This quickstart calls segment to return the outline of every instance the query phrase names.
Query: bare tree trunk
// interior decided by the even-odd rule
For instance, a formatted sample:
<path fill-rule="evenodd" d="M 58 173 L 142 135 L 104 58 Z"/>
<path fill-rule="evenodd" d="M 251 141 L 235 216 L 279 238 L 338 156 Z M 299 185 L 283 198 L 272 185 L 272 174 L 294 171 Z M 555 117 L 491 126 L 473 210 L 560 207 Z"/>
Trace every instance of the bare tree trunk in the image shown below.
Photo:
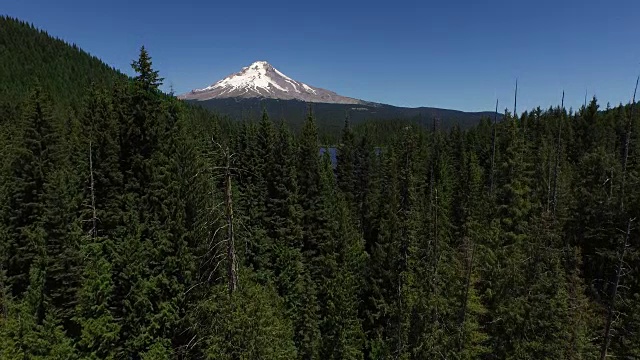
<path fill-rule="evenodd" d="M 1 283 L 0 281 L 0 304 L 2 307 L 2 317 L 5 319 L 9 318 L 8 317 L 8 311 L 7 306 L 8 298 L 5 286 L 4 285 L 4 281 L 3 279 Z M 4 270 L 4 269 L 2 265 L 0 265 L 0 272 L 1 274 Z"/>
<path fill-rule="evenodd" d="M 438 295 L 439 291 L 438 280 L 439 253 L 438 225 L 438 192 L 436 186 L 434 190 L 435 194 L 435 203 L 434 210 L 435 214 L 434 231 L 434 281 L 435 307 L 435 321 L 437 325 L 439 321 L 438 310 Z"/>
<path fill-rule="evenodd" d="M 97 214 L 95 202 L 95 189 L 94 176 L 92 154 L 92 143 L 90 140 L 89 145 L 89 155 L 90 177 L 90 191 L 91 197 L 92 219 L 92 223 L 91 234 L 92 242 L 95 242 L 97 237 Z"/>
<path fill-rule="evenodd" d="M 397 337 L 398 341 L 398 346 L 397 353 L 402 354 L 405 347 L 405 341 L 403 325 L 405 312 L 404 308 L 403 295 L 404 282 L 403 276 L 406 272 L 408 268 L 408 257 L 409 253 L 406 229 L 400 234 L 401 242 L 401 253 L 402 261 L 397 281 L 398 315 Z M 403 180 L 407 182 L 407 192 L 402 195 L 401 206 L 403 213 L 407 213 L 409 198 L 408 180 Z M 410 154 L 408 150 L 405 155 L 404 164 L 404 169 L 408 174 L 410 167 Z M 435 118 L 434 120 L 434 132 L 436 131 Z M 406 216 L 404 220 L 406 221 Z"/>
<path fill-rule="evenodd" d="M 494 188 L 494 182 L 495 162 L 496 140 L 496 128 L 497 124 L 498 104 L 498 99 L 496 99 L 496 104 L 494 118 L 492 133 L 492 149 L 491 162 L 490 185 L 490 192 L 492 195 Z"/>
<path fill-rule="evenodd" d="M 609 186 L 610 186 L 609 193 L 609 199 L 611 199 L 613 195 L 613 182 L 614 172 L 613 168 L 610 169 Z"/>
<path fill-rule="evenodd" d="M 237 290 L 238 285 L 237 262 L 234 239 L 232 192 L 230 160 L 230 155 L 227 148 L 226 157 L 225 186 L 225 213 L 227 225 L 227 265 L 228 287 L 229 293 L 232 294 Z"/>
<path fill-rule="evenodd" d="M 615 308 L 616 299 L 624 264 L 624 258 L 629 244 L 629 240 L 631 229 L 631 224 L 633 219 L 630 218 L 627 224 L 627 228 L 624 242 L 622 250 L 619 256 L 616 272 L 616 276 L 612 296 L 607 311 L 607 315 L 605 327 L 604 338 L 601 350 L 600 360 L 604 360 L 606 358 L 610 342 L 611 325 L 612 325 Z"/>
<path fill-rule="evenodd" d="M 7 320 L 8 316 L 8 303 L 9 297 L 7 289 L 6 284 L 7 279 L 4 274 L 4 261 L 0 265 L 0 301 L 1 317 Z"/>
<path fill-rule="evenodd" d="M 587 103 L 587 94 L 588 90 L 586 89 L 585 88 L 584 103 L 584 108 L 586 111 Z"/>
<path fill-rule="evenodd" d="M 513 112 L 514 118 L 517 118 L 517 102 L 518 84 L 518 79 L 516 78 L 515 88 L 514 103 L 514 110 Z"/>
<path fill-rule="evenodd" d="M 553 183 L 552 210 L 553 217 L 555 220 L 557 207 L 558 199 L 558 181 L 560 160 L 561 146 L 561 134 L 564 117 L 564 102 L 565 92 L 563 91 L 560 111 L 561 111 L 559 124 L 558 129 L 558 134 L 556 146 L 554 177 Z"/>
<path fill-rule="evenodd" d="M 433 257 L 432 264 L 433 278 L 433 292 L 436 300 L 438 296 L 438 285 L 437 281 L 438 263 L 438 230 L 437 198 L 438 198 L 433 164 L 432 163 L 430 174 L 430 188 L 429 211 L 433 221 L 433 234 L 434 238 Z M 435 310 L 432 316 L 432 321 L 437 324 L 438 316 L 437 299 L 436 301 Z"/>
<path fill-rule="evenodd" d="M 462 309 L 460 318 L 459 329 L 459 351 L 462 351 L 464 348 L 464 340 L 463 338 L 464 324 L 466 320 L 466 316 L 468 307 L 468 300 L 471 284 L 471 278 L 473 269 L 475 252 L 476 246 L 474 242 L 470 240 L 471 253 L 468 261 L 465 285 L 465 293 L 463 298 Z"/>
<path fill-rule="evenodd" d="M 624 146 L 623 165 L 623 170 L 621 184 L 621 210 L 624 210 L 625 192 L 626 175 L 627 171 L 629 150 L 630 144 L 631 132 L 633 121 L 635 106 L 635 102 L 638 85 L 638 83 L 640 80 L 640 76 L 638 76 L 635 87 L 631 105 L 631 113 L 627 123 L 627 126 Z"/>
<path fill-rule="evenodd" d="M 547 200 L 546 211 L 547 213 L 551 211 L 552 195 L 552 165 L 550 157 L 547 160 Z"/>

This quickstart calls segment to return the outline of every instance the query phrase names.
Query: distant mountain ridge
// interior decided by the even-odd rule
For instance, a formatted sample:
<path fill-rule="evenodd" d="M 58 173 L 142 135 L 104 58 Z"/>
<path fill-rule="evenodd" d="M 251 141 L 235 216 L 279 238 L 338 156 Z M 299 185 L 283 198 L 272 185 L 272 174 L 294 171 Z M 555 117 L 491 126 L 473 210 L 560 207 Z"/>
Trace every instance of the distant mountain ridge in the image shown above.
<path fill-rule="evenodd" d="M 458 123 L 464 127 L 475 125 L 482 116 L 494 117 L 493 112 L 472 113 L 433 108 L 404 108 L 370 102 L 339 95 L 331 91 L 311 86 L 288 77 L 265 61 L 254 64 L 233 75 L 202 89 L 193 91 L 180 97 L 191 103 L 198 105 L 234 119 L 258 119 L 264 107 L 275 121 L 285 120 L 295 128 L 300 125 L 306 116 L 308 104 L 312 104 L 320 128 L 340 129 L 347 113 L 353 123 L 379 119 L 410 119 L 430 127 L 435 119 L 444 129 Z M 51 96 L 56 109 L 63 112 L 68 107 L 74 108 L 81 104 L 92 85 L 99 88 L 110 88 L 129 77 L 76 46 L 55 37 L 27 22 L 7 16 L 0 16 L 0 107 L 14 107 L 21 103 L 35 84 L 39 85 Z"/>
<path fill-rule="evenodd" d="M 454 110 L 427 107 L 409 108 L 371 102 L 339 95 L 329 90 L 313 87 L 290 78 L 265 61 L 257 61 L 240 71 L 201 89 L 195 89 L 177 97 L 235 119 L 257 119 L 264 108 L 273 117 L 285 120 L 291 124 L 300 124 L 306 115 L 308 105 L 312 106 L 319 124 L 331 127 L 340 126 L 347 114 L 354 123 L 368 120 L 393 119 L 408 119 L 416 121 L 426 126 L 431 126 L 434 121 L 446 129 L 455 124 L 465 127 L 475 126 L 482 117 L 493 117 L 495 112 L 466 112 Z"/>
<path fill-rule="evenodd" d="M 259 98 L 222 98 L 202 101 L 188 100 L 189 102 L 214 111 L 224 116 L 239 120 L 252 120 L 259 119 L 263 110 L 266 110 L 270 117 L 276 121 L 284 120 L 295 128 L 299 128 L 307 116 L 307 112 L 310 106 L 319 125 L 324 129 L 332 131 L 338 131 L 342 128 L 346 116 L 349 116 L 351 124 L 356 124 L 372 120 L 408 120 L 426 127 L 437 126 L 443 129 L 448 129 L 455 125 L 465 128 L 469 128 L 478 124 L 481 118 L 494 118 L 495 112 L 466 112 L 454 110 L 425 107 L 415 108 L 407 108 L 381 104 L 355 104 L 309 103 L 301 101 Z M 502 115 L 498 113 L 498 120 L 502 120 Z"/>
<path fill-rule="evenodd" d="M 294 100 L 316 103 L 359 104 L 367 104 L 364 101 L 339 95 L 334 92 L 325 89 L 314 87 L 292 79 L 281 72 L 265 61 L 257 61 L 246 67 L 239 72 L 231 75 L 203 89 L 196 89 L 177 97 L 187 100 L 197 100 L 201 101 L 213 99 L 236 98 L 256 98 Z"/>

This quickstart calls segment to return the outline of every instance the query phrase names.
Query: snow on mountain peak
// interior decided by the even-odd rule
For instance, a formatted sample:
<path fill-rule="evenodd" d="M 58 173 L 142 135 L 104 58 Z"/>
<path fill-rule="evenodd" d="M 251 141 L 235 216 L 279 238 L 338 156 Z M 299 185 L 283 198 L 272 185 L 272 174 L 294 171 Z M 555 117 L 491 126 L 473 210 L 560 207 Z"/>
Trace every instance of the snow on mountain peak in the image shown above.
<path fill-rule="evenodd" d="M 255 61 L 250 67 L 258 66 L 259 67 L 270 67 L 271 65 L 266 61 Z"/>
<path fill-rule="evenodd" d="M 279 71 L 266 61 L 257 61 L 239 71 L 205 88 L 193 90 L 189 93 L 179 96 L 179 98 L 190 100 L 205 100 L 217 98 L 265 98 L 289 100 L 298 100 L 310 102 L 355 104 L 364 103 L 360 100 L 344 97 L 330 91 L 310 86 L 301 82 L 296 81 Z"/>
<path fill-rule="evenodd" d="M 275 70 L 267 61 L 258 61 L 245 68 L 240 72 L 232 75 L 206 88 L 198 90 L 194 90 L 194 92 L 203 92 L 218 89 L 223 89 L 222 95 L 226 92 L 232 93 L 236 90 L 245 90 L 246 93 L 251 90 L 262 95 L 267 95 L 276 90 L 288 92 L 289 90 L 282 87 L 274 77 Z"/>

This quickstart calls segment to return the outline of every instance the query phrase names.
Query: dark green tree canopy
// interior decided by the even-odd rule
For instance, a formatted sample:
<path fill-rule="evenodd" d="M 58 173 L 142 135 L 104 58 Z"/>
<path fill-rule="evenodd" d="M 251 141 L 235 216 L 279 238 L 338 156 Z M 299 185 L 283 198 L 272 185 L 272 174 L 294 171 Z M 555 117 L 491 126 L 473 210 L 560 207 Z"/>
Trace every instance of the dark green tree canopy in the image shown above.
<path fill-rule="evenodd" d="M 472 128 L 441 129 L 404 121 L 381 120 L 352 125 L 347 117 L 339 138 L 331 135 L 340 130 L 316 119 L 311 106 L 302 129 L 290 129 L 284 120 L 275 125 L 267 111 L 237 123 L 160 92 L 163 80 L 144 46 L 131 66 L 137 74 L 129 79 L 78 49 L 12 18 L 0 17 L 0 96 L 0 358 L 5 359 L 491 359 L 640 359 L 640 231 L 639 153 L 640 113 L 634 104 L 602 108 L 595 98 L 577 112 L 537 108 L 515 117 L 507 112 L 502 122 L 485 119 Z"/>

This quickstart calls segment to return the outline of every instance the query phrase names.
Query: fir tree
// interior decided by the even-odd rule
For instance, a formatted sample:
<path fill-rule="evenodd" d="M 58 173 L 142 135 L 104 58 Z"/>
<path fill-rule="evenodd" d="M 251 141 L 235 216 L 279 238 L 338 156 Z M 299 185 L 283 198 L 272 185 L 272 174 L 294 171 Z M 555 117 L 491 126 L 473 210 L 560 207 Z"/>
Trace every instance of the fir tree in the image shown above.
<path fill-rule="evenodd" d="M 208 359 L 247 359 L 251 358 L 268 359 L 291 359 L 296 358 L 296 350 L 293 340 L 293 333 L 290 322 L 284 315 L 282 303 L 273 289 L 259 285 L 250 279 L 243 277 L 240 283 L 245 284 L 236 292 L 229 295 L 224 285 L 212 288 L 208 297 L 199 307 L 198 313 L 203 346 L 204 357 Z"/>
<path fill-rule="evenodd" d="M 55 165 L 57 137 L 47 98 L 40 88 L 36 87 L 25 105 L 21 127 L 23 133 L 21 142 L 17 147 L 12 166 L 12 182 L 9 195 L 8 231 L 10 237 L 7 275 L 14 295 L 20 295 L 25 291 L 31 265 L 36 257 L 39 248 L 45 246 L 46 231 L 43 227 L 45 208 L 44 198 L 47 184 L 51 172 Z"/>
<path fill-rule="evenodd" d="M 359 192 L 365 191 L 364 189 L 358 190 L 356 182 L 356 149 L 355 138 L 347 115 L 345 120 L 345 124 L 342 132 L 342 136 L 340 145 L 337 149 L 337 157 L 336 174 L 338 186 L 344 195 L 347 202 L 352 210 L 353 214 L 356 215 L 356 202 Z"/>

